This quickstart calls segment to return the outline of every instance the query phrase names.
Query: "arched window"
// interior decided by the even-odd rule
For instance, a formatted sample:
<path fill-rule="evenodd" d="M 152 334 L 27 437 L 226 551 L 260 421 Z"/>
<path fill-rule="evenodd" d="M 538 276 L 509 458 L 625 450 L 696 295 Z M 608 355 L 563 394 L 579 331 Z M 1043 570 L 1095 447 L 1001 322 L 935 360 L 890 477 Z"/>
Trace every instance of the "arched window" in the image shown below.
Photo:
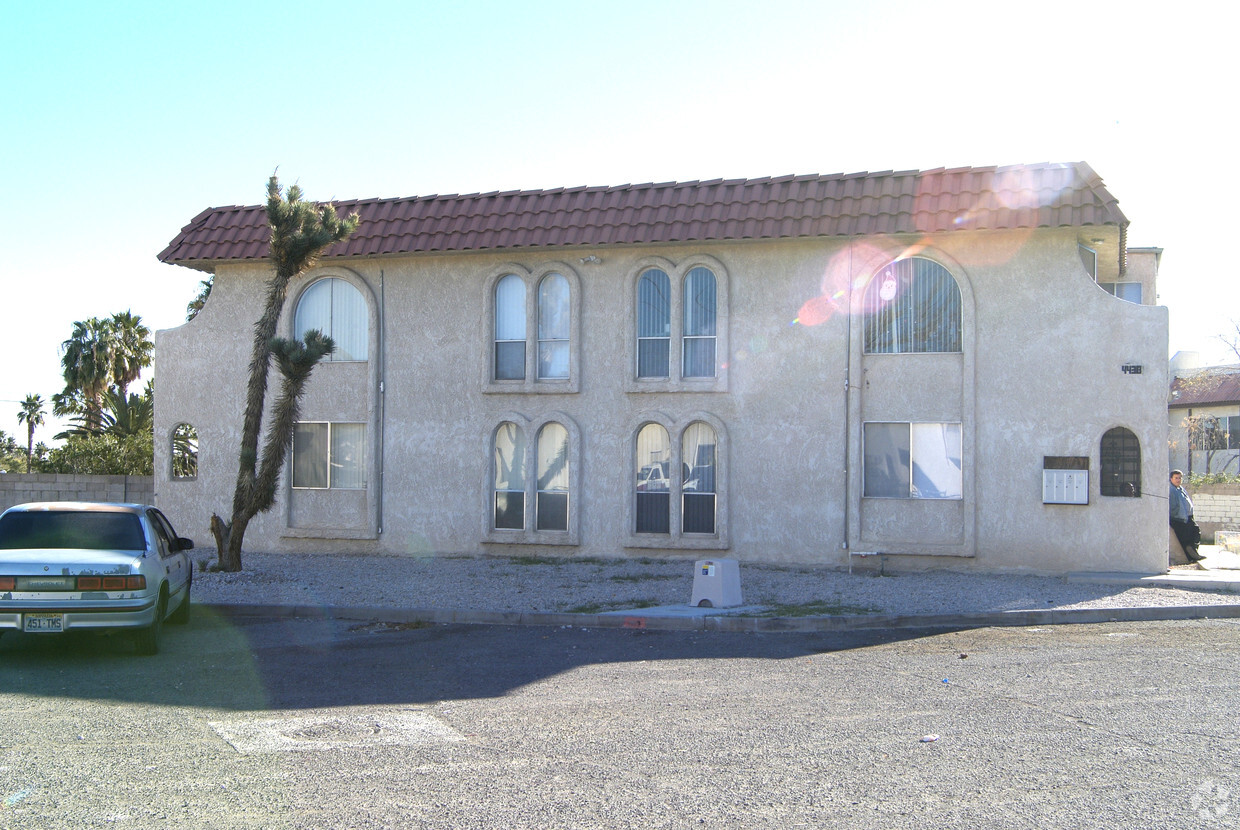
<path fill-rule="evenodd" d="M 659 424 L 649 423 L 641 428 L 637 436 L 635 465 L 636 473 L 636 518 L 635 529 L 637 533 L 670 533 L 670 485 L 672 473 L 672 460 L 671 445 L 667 430 Z"/>
<path fill-rule="evenodd" d="M 676 424 L 656 415 L 640 425 L 634 437 L 632 462 L 635 485 L 629 516 L 630 532 L 629 544 L 638 547 L 657 547 L 718 549 L 727 547 L 726 514 L 720 509 L 725 500 L 726 478 L 721 469 L 723 427 L 712 416 L 703 413 Z"/>
<path fill-rule="evenodd" d="M 511 422 L 504 422 L 497 428 L 494 438 L 494 503 L 493 526 L 497 529 L 523 530 L 525 526 L 525 436 L 520 426 Z"/>
<path fill-rule="evenodd" d="M 716 376 L 716 328 L 717 306 L 716 277 L 710 269 L 699 266 L 690 270 L 684 279 L 683 290 L 682 378 L 707 378 Z"/>
<path fill-rule="evenodd" d="M 894 262 L 879 271 L 871 280 L 864 297 L 864 343 L 866 353 L 957 353 L 962 351 L 962 318 L 960 289 L 954 278 L 942 265 L 928 259 L 914 257 Z"/>
<path fill-rule="evenodd" d="M 1100 448 L 1100 494 L 1104 496 L 1139 497 L 1141 493 L 1141 464 L 1139 439 L 1129 430 L 1122 427 L 1116 427 L 1107 431 L 1103 436 Z"/>
<path fill-rule="evenodd" d="M 526 287 L 524 281 L 513 273 L 500 279 L 495 288 L 495 380 L 523 380 L 525 376 L 526 348 Z"/>
<path fill-rule="evenodd" d="M 669 275 L 661 269 L 649 269 L 642 274 L 639 280 L 637 295 L 637 325 L 638 333 L 637 376 L 641 378 L 669 378 L 671 300 L 670 295 L 671 285 Z"/>
<path fill-rule="evenodd" d="M 569 511 L 569 449 L 568 432 L 561 424 L 552 422 L 543 426 L 538 435 L 537 457 L 536 529 L 568 531 Z"/>
<path fill-rule="evenodd" d="M 301 339 L 310 329 L 317 329 L 334 340 L 337 349 L 325 359 L 332 361 L 364 361 L 368 359 L 369 330 L 369 314 L 366 302 L 360 291 L 346 280 L 337 278 L 323 278 L 310 285 L 299 299 L 295 315 L 295 333 Z"/>
<path fill-rule="evenodd" d="M 573 498 L 579 487 L 581 436 L 577 425 L 563 412 L 551 412 L 532 420 L 517 412 L 510 412 L 499 421 L 485 444 L 491 457 L 484 474 L 483 504 L 485 511 L 484 541 L 493 543 L 568 546 L 579 545 L 580 519 Z"/>
<path fill-rule="evenodd" d="M 678 264 L 660 257 L 648 257 L 634 268 L 630 278 L 628 300 L 631 305 L 628 338 L 632 374 L 624 381 L 628 392 L 727 392 L 728 316 L 728 272 L 723 264 L 706 255 L 696 255 Z"/>
<path fill-rule="evenodd" d="M 541 280 L 538 291 L 538 379 L 560 379 L 569 377 L 570 304 L 570 286 L 568 280 L 559 273 L 551 273 Z"/>
<path fill-rule="evenodd" d="M 714 534 L 716 527 L 716 477 L 717 439 L 715 431 L 710 425 L 700 421 L 689 424 L 682 436 L 682 528 L 684 533 Z"/>
<path fill-rule="evenodd" d="M 198 432 L 192 425 L 185 423 L 180 423 L 173 429 L 171 450 L 172 474 L 173 480 L 187 480 L 196 479 L 198 472 Z"/>

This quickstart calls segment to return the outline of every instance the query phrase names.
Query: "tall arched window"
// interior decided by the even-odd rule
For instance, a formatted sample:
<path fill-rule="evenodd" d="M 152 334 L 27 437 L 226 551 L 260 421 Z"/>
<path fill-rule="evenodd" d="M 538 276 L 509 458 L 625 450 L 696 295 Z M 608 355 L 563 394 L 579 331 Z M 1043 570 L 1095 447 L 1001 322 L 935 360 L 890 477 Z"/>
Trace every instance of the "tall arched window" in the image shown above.
<path fill-rule="evenodd" d="M 497 429 L 494 438 L 494 504 L 493 525 L 495 529 L 523 530 L 525 526 L 525 438 L 521 427 L 511 422 L 504 422 Z"/>
<path fill-rule="evenodd" d="M 300 297 L 295 314 L 295 333 L 301 339 L 310 329 L 317 329 L 334 340 L 337 349 L 325 359 L 332 361 L 364 361 L 368 359 L 369 330 L 369 314 L 366 302 L 360 291 L 345 279 L 325 278 L 312 283 Z"/>
<path fill-rule="evenodd" d="M 568 432 L 561 424 L 552 422 L 543 426 L 538 435 L 537 450 L 536 530 L 568 530 L 569 510 L 569 449 Z"/>
<path fill-rule="evenodd" d="M 682 528 L 684 533 L 714 534 L 716 527 L 716 479 L 717 439 L 714 429 L 708 424 L 699 421 L 688 425 L 682 436 Z"/>
<path fill-rule="evenodd" d="M 641 378 L 669 378 L 669 367 L 671 324 L 671 283 L 667 273 L 659 269 L 649 269 L 642 274 L 639 280 L 637 295 L 637 323 L 638 333 L 637 376 Z"/>
<path fill-rule="evenodd" d="M 499 280 L 495 288 L 495 380 L 521 380 L 525 378 L 526 347 L 526 287 L 524 281 L 516 274 L 510 274 Z"/>
<path fill-rule="evenodd" d="M 1107 431 L 1103 436 L 1100 448 L 1100 494 L 1104 496 L 1139 497 L 1141 493 L 1141 464 L 1139 439 L 1129 430 L 1122 427 L 1116 427 Z"/>
<path fill-rule="evenodd" d="M 717 307 L 716 277 L 710 269 L 699 266 L 689 271 L 684 280 L 682 354 L 682 378 L 703 378 L 716 376 L 716 329 Z"/>
<path fill-rule="evenodd" d="M 915 257 L 894 262 L 879 271 L 871 280 L 864 297 L 864 343 L 866 353 L 957 353 L 962 351 L 962 318 L 960 289 L 954 278 L 943 266 L 929 259 Z"/>
<path fill-rule="evenodd" d="M 570 284 L 562 274 L 552 273 L 541 279 L 538 290 L 538 379 L 569 378 L 570 304 Z"/>
<path fill-rule="evenodd" d="M 635 465 L 636 473 L 636 515 L 635 532 L 640 533 L 670 533 L 670 484 L 673 471 L 671 445 L 667 430 L 659 424 L 649 423 L 641 428 L 637 436 Z"/>

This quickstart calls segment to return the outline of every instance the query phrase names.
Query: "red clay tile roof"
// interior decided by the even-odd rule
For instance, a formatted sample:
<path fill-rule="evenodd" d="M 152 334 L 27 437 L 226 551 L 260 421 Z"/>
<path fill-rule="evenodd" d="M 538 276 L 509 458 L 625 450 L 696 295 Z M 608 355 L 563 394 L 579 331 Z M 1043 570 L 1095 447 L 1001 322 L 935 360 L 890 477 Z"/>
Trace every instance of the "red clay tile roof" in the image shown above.
<path fill-rule="evenodd" d="M 341 215 L 357 212 L 362 220 L 356 234 L 324 253 L 328 258 L 558 246 L 634 244 L 939 232 L 955 230 L 1128 225 L 1114 198 L 1087 163 L 1018 166 L 691 182 L 334 202 Z M 263 206 L 209 208 L 194 218 L 158 257 L 161 261 L 213 272 L 216 262 L 265 259 L 269 235 Z"/>
<path fill-rule="evenodd" d="M 1194 372 L 1186 377 L 1175 377 L 1172 381 L 1168 408 L 1182 408 L 1201 406 L 1240 404 L 1240 366 L 1220 366 L 1207 368 Z"/>

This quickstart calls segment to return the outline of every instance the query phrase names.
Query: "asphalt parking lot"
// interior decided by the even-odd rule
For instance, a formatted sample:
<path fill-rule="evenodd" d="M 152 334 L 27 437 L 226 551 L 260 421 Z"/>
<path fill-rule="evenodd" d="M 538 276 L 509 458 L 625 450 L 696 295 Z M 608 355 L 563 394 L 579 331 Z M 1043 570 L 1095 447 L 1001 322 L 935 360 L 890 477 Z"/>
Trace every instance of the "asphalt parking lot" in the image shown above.
<path fill-rule="evenodd" d="M 185 630 L 172 631 L 160 656 L 137 659 L 121 641 L 0 639 L 3 801 L 2 827 L 154 826 L 267 827 L 864 827 L 1227 827 L 1240 815 L 1239 623 L 1220 620 L 938 630 L 783 633 L 779 634 L 540 627 L 420 625 L 295 618 L 225 618 L 204 612 Z"/>

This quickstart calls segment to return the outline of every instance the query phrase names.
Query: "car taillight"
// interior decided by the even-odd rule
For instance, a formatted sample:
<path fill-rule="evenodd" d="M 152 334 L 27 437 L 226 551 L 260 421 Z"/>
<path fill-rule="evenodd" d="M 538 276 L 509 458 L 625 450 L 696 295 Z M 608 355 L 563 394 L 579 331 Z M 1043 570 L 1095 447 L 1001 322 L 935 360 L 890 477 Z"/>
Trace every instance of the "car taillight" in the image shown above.
<path fill-rule="evenodd" d="M 10 577 L 0 577 L 0 591 L 11 591 L 15 590 L 15 585 L 16 581 L 15 577 L 8 576 Z"/>
<path fill-rule="evenodd" d="M 81 591 L 98 590 L 145 590 L 146 586 L 145 576 L 140 575 L 134 576 L 81 576 L 77 578 L 77 590 Z"/>

